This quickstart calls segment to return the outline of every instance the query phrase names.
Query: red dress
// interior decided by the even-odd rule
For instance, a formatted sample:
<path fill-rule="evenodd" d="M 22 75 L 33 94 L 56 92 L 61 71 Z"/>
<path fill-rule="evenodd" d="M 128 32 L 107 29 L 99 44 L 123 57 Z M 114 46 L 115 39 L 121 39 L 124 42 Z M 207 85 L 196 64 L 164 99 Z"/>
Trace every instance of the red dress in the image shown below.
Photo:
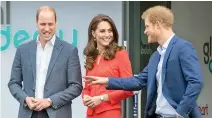
<path fill-rule="evenodd" d="M 125 99 L 133 95 L 133 92 L 131 91 L 115 90 L 106 90 L 105 85 L 88 85 L 86 82 L 82 93 L 82 97 L 85 95 L 93 96 L 97 96 L 105 94 L 108 94 L 109 98 L 109 101 L 105 102 L 101 102 L 100 104 L 93 108 L 88 108 L 87 111 L 87 118 L 121 118 L 121 100 Z M 89 71 L 86 71 L 86 75 L 89 76 L 111 77 L 131 77 L 132 75 L 132 70 L 131 65 L 128 54 L 126 50 L 120 50 L 122 51 L 117 51 L 114 59 L 110 60 L 104 60 L 104 58 L 102 55 L 99 63 L 97 66 L 97 61 L 99 57 L 96 58 L 93 69 Z"/>

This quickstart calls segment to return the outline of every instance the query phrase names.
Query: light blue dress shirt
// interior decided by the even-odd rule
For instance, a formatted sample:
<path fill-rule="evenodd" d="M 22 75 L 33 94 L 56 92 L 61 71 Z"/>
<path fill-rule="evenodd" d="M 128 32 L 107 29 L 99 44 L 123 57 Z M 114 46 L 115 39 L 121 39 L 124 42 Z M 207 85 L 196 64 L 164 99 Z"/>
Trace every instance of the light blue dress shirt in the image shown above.
<path fill-rule="evenodd" d="M 167 117 L 176 117 L 177 113 L 175 109 L 170 105 L 164 96 L 162 90 L 163 85 L 162 84 L 162 67 L 164 58 L 166 51 L 166 50 L 168 47 L 169 43 L 175 34 L 173 34 L 163 45 L 158 47 L 157 50 L 159 52 L 160 56 L 160 60 L 158 64 L 156 76 L 157 80 L 157 93 L 158 97 L 157 95 L 156 106 L 156 114 L 157 114 Z"/>

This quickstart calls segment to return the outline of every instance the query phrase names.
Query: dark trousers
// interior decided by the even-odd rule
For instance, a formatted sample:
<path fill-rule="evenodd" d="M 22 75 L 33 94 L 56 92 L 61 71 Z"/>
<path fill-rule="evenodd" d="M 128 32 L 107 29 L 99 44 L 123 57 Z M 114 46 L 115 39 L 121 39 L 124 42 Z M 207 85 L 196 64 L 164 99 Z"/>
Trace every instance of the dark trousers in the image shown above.
<path fill-rule="evenodd" d="M 46 110 L 42 110 L 44 111 L 38 111 L 40 112 L 34 111 L 33 110 L 32 117 L 30 118 L 49 118 L 48 114 L 47 114 Z"/>

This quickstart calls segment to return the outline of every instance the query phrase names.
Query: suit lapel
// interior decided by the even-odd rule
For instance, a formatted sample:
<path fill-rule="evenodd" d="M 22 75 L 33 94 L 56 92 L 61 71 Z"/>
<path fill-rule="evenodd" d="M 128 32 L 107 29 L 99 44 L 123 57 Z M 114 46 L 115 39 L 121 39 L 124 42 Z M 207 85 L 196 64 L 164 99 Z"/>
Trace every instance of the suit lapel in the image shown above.
<path fill-rule="evenodd" d="M 177 38 L 175 35 L 170 42 L 167 49 L 166 50 L 163 62 L 162 69 L 162 83 L 164 83 L 165 79 L 166 67 L 167 69 L 166 65 L 167 67 L 167 61 L 171 52 L 172 49 L 174 45 L 172 45 L 176 42 Z"/>
<path fill-rule="evenodd" d="M 159 61 L 160 61 L 160 55 L 158 51 L 157 51 L 154 62 L 153 66 L 154 65 L 152 70 L 153 70 L 154 75 L 156 75 Z"/>
<path fill-rule="evenodd" d="M 150 77 L 155 79 L 151 79 L 149 80 L 153 80 L 154 84 L 155 82 L 156 76 L 155 76 L 157 72 L 157 69 L 160 58 L 160 55 L 158 51 L 157 51 L 155 55 L 154 56 L 153 60 L 151 60 L 151 66 L 148 68 L 152 68 L 150 69 L 150 73 L 152 77 Z M 150 83 L 151 83 L 151 82 L 150 81 Z"/>
<path fill-rule="evenodd" d="M 61 42 L 57 36 L 55 42 L 55 43 L 51 57 L 48 69 L 47 73 L 46 80 L 47 81 L 55 64 L 61 51 L 63 47 L 62 43 Z"/>
<path fill-rule="evenodd" d="M 151 89 L 151 91 L 147 92 L 147 100 L 148 98 L 147 102 L 147 106 L 151 105 L 149 104 L 154 104 L 154 102 L 152 103 L 154 95 L 156 91 L 156 76 L 158 64 L 160 59 L 160 55 L 158 51 L 155 52 L 153 56 L 149 62 L 148 73 L 148 82 L 149 80 L 148 84 L 149 83 L 147 87 L 149 87 L 146 89 Z"/>
<path fill-rule="evenodd" d="M 30 60 L 32 68 L 33 76 L 34 80 L 34 84 L 35 83 L 36 75 L 36 53 L 37 49 L 36 40 L 33 40 L 30 45 L 30 51 L 29 49 L 30 55 Z M 34 85 L 34 90 L 35 88 L 35 84 Z"/>

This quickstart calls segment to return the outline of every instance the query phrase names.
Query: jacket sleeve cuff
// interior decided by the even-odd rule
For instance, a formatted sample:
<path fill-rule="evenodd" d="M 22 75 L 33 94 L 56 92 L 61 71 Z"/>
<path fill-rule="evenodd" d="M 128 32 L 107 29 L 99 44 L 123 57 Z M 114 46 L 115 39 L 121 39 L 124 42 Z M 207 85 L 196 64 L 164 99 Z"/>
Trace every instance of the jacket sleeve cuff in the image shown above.
<path fill-rule="evenodd" d="M 112 79 L 110 78 L 108 78 L 108 83 L 105 85 L 106 89 L 110 90 L 111 89 L 112 89 L 111 83 Z"/>
<path fill-rule="evenodd" d="M 27 96 L 25 93 L 24 95 L 20 97 L 19 101 L 21 105 L 22 106 L 26 107 L 27 105 L 25 102 L 25 100 Z"/>
<path fill-rule="evenodd" d="M 183 116 L 176 112 L 176 115 L 182 117 L 180 118 L 185 118 Z"/>
<path fill-rule="evenodd" d="M 191 106 L 188 110 L 186 109 L 181 108 L 177 108 L 176 113 L 177 111 L 177 115 L 178 114 L 184 118 L 187 118 L 189 115 L 192 109 L 192 108 Z"/>
<path fill-rule="evenodd" d="M 48 98 L 52 101 L 52 107 L 53 109 L 57 109 L 63 106 L 63 104 L 58 101 L 60 100 L 57 100 L 56 96 L 52 96 Z"/>

